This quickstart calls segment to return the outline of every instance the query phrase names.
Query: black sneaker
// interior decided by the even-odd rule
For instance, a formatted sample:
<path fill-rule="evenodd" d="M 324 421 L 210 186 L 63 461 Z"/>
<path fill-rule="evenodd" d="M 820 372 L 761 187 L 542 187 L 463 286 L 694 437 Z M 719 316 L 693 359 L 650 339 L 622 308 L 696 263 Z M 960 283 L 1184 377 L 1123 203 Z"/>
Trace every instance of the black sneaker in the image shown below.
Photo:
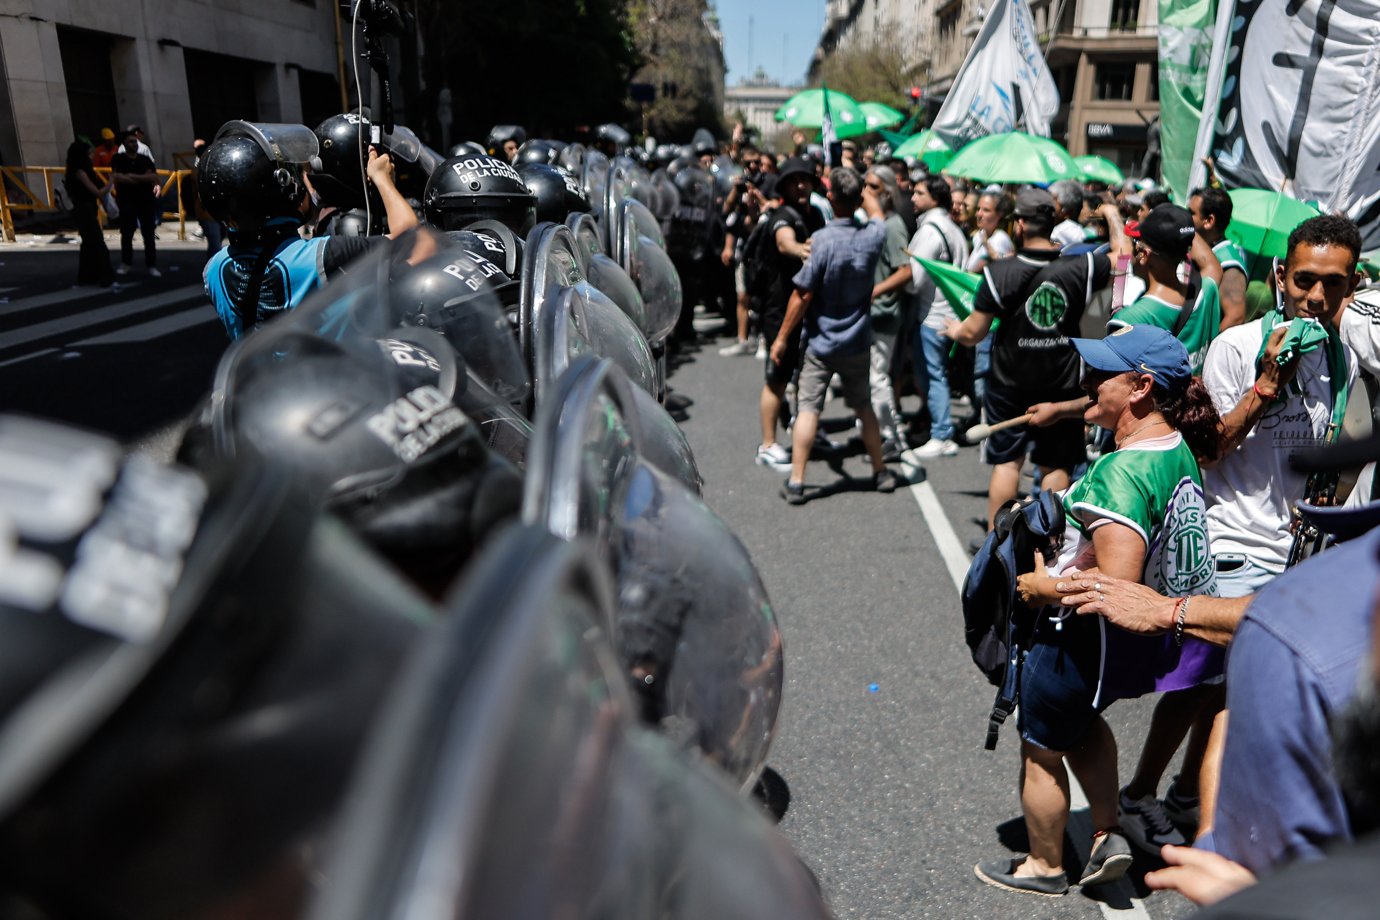
<path fill-rule="evenodd" d="M 1094 834 L 1093 846 L 1079 882 L 1081 886 L 1093 886 L 1115 882 L 1126 874 L 1133 861 L 1130 844 L 1118 828 Z"/>
<path fill-rule="evenodd" d="M 790 482 L 789 480 L 784 483 L 780 494 L 790 505 L 803 505 L 806 501 L 803 483 Z"/>
<path fill-rule="evenodd" d="M 884 468 L 873 473 L 873 481 L 875 490 L 882 493 L 893 493 L 899 486 L 904 484 L 900 476 L 890 469 Z"/>
<path fill-rule="evenodd" d="M 1019 877 L 1014 874 L 1027 857 L 1017 857 L 975 864 L 974 869 L 975 876 L 988 885 L 1010 891 L 1035 894 L 1047 897 L 1058 897 L 1067 893 L 1069 889 L 1065 873 L 1048 876 Z"/>

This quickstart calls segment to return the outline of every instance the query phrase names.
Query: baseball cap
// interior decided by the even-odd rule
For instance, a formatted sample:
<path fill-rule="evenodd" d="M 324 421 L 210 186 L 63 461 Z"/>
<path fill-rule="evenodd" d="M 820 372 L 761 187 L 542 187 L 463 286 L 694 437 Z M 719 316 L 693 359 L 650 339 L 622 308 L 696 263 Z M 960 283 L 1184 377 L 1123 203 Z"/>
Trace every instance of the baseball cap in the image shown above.
<path fill-rule="evenodd" d="M 1028 218 L 1038 216 L 1041 211 L 1047 212 L 1045 216 L 1052 217 L 1055 212 L 1055 205 L 1052 196 L 1045 190 L 1034 188 L 1023 188 L 1016 194 L 1016 204 L 1012 215 L 1022 218 Z"/>
<path fill-rule="evenodd" d="M 1126 235 L 1140 240 L 1154 252 L 1177 259 L 1185 258 L 1192 245 L 1194 230 L 1191 213 L 1185 208 L 1171 204 L 1162 204 L 1153 208 L 1142 222 L 1127 222 Z"/>
<path fill-rule="evenodd" d="M 1192 375 L 1188 354 L 1183 344 L 1170 332 L 1157 326 L 1125 324 L 1113 329 L 1104 340 L 1073 338 L 1072 342 L 1086 366 L 1095 370 L 1114 373 L 1133 372 L 1150 374 L 1158 385 L 1171 392 L 1177 392 L 1186 387 Z"/>

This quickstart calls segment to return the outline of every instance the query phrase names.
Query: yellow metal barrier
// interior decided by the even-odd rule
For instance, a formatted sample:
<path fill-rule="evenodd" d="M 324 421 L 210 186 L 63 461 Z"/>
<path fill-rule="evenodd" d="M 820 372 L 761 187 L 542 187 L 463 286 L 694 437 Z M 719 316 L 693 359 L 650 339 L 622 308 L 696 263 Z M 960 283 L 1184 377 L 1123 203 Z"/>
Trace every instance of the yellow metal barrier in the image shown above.
<path fill-rule="evenodd" d="M 65 180 L 65 167 L 0 167 L 0 221 L 5 241 L 12 242 L 16 241 L 14 212 L 53 212 L 65 210 L 67 206 L 56 196 L 55 183 Z M 171 190 L 176 209 L 162 212 L 162 221 L 177 220 L 179 240 L 186 240 L 186 213 L 182 193 L 182 181 L 193 173 L 190 169 L 158 169 L 158 175 L 164 179 L 160 184 L 159 201 L 166 199 Z M 96 172 L 103 180 L 107 180 L 111 172 L 109 168 L 97 168 Z M 98 210 L 103 224 L 105 215 L 103 207 Z"/>

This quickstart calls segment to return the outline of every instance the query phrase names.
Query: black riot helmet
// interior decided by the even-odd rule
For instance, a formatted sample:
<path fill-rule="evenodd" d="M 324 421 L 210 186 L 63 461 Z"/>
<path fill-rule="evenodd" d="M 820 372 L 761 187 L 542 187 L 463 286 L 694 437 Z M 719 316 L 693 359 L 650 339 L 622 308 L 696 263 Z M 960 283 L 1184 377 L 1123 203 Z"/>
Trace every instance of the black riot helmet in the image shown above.
<path fill-rule="evenodd" d="M 449 157 L 455 157 L 473 155 L 487 155 L 487 152 L 483 146 L 473 141 L 463 141 L 454 145 L 449 152 Z"/>
<path fill-rule="evenodd" d="M 505 149 L 506 145 L 510 142 L 519 147 L 526 141 L 527 137 L 525 129 L 518 125 L 495 125 L 490 131 L 486 141 L 487 150 L 490 155 L 502 157 L 506 161 L 510 158 Z"/>
<path fill-rule="evenodd" d="M 518 172 L 507 162 L 495 156 L 457 156 L 446 160 L 435 170 L 427 184 L 422 201 L 427 222 L 442 230 L 462 229 L 467 225 L 480 220 L 497 220 L 521 236 L 525 236 L 535 222 L 536 198 L 527 188 Z"/>
<path fill-rule="evenodd" d="M 328 117 L 314 130 L 320 145 L 321 170 L 313 174 L 311 181 L 324 204 L 342 209 L 361 208 L 365 203 L 365 168 L 367 161 L 371 123 L 354 111 Z"/>
<path fill-rule="evenodd" d="M 320 166 L 318 141 L 314 133 L 303 125 L 263 124 L 233 121 L 225 124 L 202 154 L 197 165 L 198 188 L 202 203 L 212 216 L 228 225 L 232 231 L 255 232 L 274 217 L 297 216 L 307 194 L 304 173 L 307 169 L 317 170 Z"/>
<path fill-rule="evenodd" d="M 574 212 L 583 213 L 591 211 L 590 203 L 578 181 L 559 168 L 541 163 L 529 163 L 518 166 L 518 171 L 525 185 L 536 196 L 536 221 L 563 223 L 568 214 Z"/>
<path fill-rule="evenodd" d="M 307 886 L 313 867 L 302 855 L 324 845 L 366 731 L 407 646 L 431 619 L 430 606 L 336 522 L 309 509 L 280 470 L 252 456 L 203 474 L 134 455 L 122 459 L 118 445 L 63 427 L 28 420 L 0 419 L 0 508 L 7 523 L 10 561 L 0 575 L 0 736 L 0 912 L 43 917 L 138 917 L 151 920 L 236 913 L 274 917 L 263 892 Z"/>
<path fill-rule="evenodd" d="M 538 163 L 557 166 L 560 153 L 563 146 L 557 142 L 543 139 L 531 139 L 522 144 L 512 164 L 518 167 L 530 163 Z"/>

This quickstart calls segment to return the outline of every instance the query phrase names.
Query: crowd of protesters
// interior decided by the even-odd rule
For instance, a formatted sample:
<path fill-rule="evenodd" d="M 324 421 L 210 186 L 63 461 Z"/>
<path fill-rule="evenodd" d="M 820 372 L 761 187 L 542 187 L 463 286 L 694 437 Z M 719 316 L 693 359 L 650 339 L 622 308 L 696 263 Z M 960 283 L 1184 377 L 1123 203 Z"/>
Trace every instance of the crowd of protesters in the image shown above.
<path fill-rule="evenodd" d="M 1380 456 L 1374 443 L 1344 461 L 1316 453 L 1353 427 L 1368 430 L 1380 360 L 1380 299 L 1358 287 L 1362 240 L 1356 224 L 1340 214 L 1314 217 L 1292 229 L 1285 258 L 1272 262 L 1229 241 L 1233 200 L 1213 179 L 1179 207 L 1147 179 L 1111 186 L 1062 180 L 1046 188 L 980 185 L 845 142 L 841 164 L 826 170 L 818 150 L 777 158 L 740 145 L 745 173 L 723 205 L 728 233 L 721 260 L 737 281 L 732 316 L 737 339 L 720 354 L 765 359 L 758 463 L 789 475 L 781 495 L 794 506 L 810 499 L 806 475 L 829 385 L 856 416 L 878 491 L 892 491 L 902 480 L 883 463 L 904 458 L 913 467 L 963 450 L 966 424 L 1013 422 L 981 441 L 982 461 L 991 468 L 987 525 L 1031 489 L 1057 492 L 1068 523 L 1060 554 L 1019 577 L 1020 604 L 1039 613 L 1019 671 L 1020 792 L 1031 852 L 977 864 L 980 880 L 1013 892 L 1051 896 L 1119 880 L 1140 850 L 1166 864 L 1146 881 L 1209 904 L 1296 863 L 1316 860 L 1380 825 L 1380 656 L 1371 600 L 1380 572 L 1380 535 L 1359 536 L 1379 519 L 1373 473 L 1349 480 L 1335 470 Z M 1124 786 L 1117 775 L 1117 741 L 1101 713 L 1115 700 L 1152 694 L 1159 696 L 1134 774 Z M 1337 528 L 1356 540 L 1313 556 L 1304 548 L 1299 502 L 1356 510 Z M 1070 768 L 1087 794 L 1095 833 L 1079 875 L 1064 864 Z M 1238 897 L 1243 905 L 1290 897 L 1289 878 L 1340 878 L 1358 858 L 1345 851 L 1320 867 L 1298 867 Z M 971 301 L 959 306 L 923 265 L 941 263 L 982 276 Z M 906 416 L 898 397 L 913 391 L 923 408 Z M 1182 746 L 1180 771 L 1166 784 L 1165 774 Z M 1033 487 L 1021 475 L 1027 459 L 1036 467 Z"/>

